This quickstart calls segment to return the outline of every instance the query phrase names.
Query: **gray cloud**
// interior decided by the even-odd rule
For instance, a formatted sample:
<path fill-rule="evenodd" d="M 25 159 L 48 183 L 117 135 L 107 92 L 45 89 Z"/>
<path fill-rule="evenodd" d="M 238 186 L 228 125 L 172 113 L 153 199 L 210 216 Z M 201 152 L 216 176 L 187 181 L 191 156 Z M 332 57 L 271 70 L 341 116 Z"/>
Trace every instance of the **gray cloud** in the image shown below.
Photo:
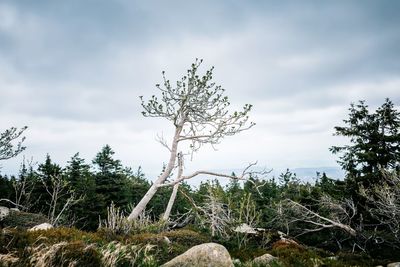
<path fill-rule="evenodd" d="M 185 1 L 3 1 L 0 5 L 0 122 L 3 128 L 15 125 L 29 125 L 27 154 L 41 159 L 48 152 L 64 163 L 77 150 L 90 159 L 104 143 L 111 143 L 126 164 L 139 164 L 152 171 L 160 166 L 165 156 L 154 140 L 155 135 L 167 126 L 160 121 L 141 118 L 138 95 L 150 96 L 155 93 L 154 84 L 161 81 L 160 72 L 165 69 L 170 80 L 178 79 L 196 56 L 205 59 L 204 69 L 212 65 L 216 67 L 214 80 L 226 88 L 235 108 L 247 102 L 255 105 L 253 116 L 258 125 L 248 133 L 225 140 L 218 152 L 206 149 L 197 156 L 198 161 L 193 166 L 220 168 L 231 167 L 256 159 L 270 166 L 299 167 L 334 165 L 334 158 L 327 149 L 338 141 L 331 136 L 334 126 L 341 123 L 351 102 L 365 98 L 372 108 L 382 103 L 385 97 L 390 97 L 398 105 L 400 101 L 400 55 L 397 50 L 400 39 L 400 18 L 397 13 L 400 6 L 399 1 L 338 1 L 330 2 L 308 1 L 254 1 L 250 3 L 241 1 L 218 2 L 212 1 L 189 2 Z M 5 163 L 4 170 L 15 170 L 19 159 Z"/>

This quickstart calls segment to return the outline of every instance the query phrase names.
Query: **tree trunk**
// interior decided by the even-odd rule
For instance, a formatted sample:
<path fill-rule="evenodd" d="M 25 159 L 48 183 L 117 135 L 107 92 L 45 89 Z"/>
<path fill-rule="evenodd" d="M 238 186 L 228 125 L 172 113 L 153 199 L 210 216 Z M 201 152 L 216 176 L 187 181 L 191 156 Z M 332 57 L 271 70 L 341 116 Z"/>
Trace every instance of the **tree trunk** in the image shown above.
<path fill-rule="evenodd" d="M 169 176 L 174 168 L 176 160 L 177 154 L 178 143 L 179 137 L 183 126 L 178 125 L 175 130 L 175 133 L 171 148 L 170 158 L 167 166 L 164 171 L 161 175 L 154 183 L 149 189 L 145 195 L 135 207 L 132 211 L 128 217 L 128 220 L 131 221 L 136 220 L 139 216 L 145 209 L 150 200 L 151 200 L 157 191 L 159 186 L 160 185 L 165 182 L 165 181 Z"/>
<path fill-rule="evenodd" d="M 173 186 L 173 190 L 170 197 L 167 207 L 165 211 L 162 219 L 165 221 L 168 221 L 174 203 L 176 198 L 179 186 L 179 182 Z M 183 174 L 183 157 L 181 153 L 178 153 L 178 173 L 176 179 L 176 181 L 179 181 L 181 178 Z"/>
<path fill-rule="evenodd" d="M 176 198 L 179 186 L 179 183 L 174 185 L 173 190 L 170 197 L 167 207 L 163 215 L 163 218 L 161 218 L 165 221 L 168 221 L 169 219 L 170 214 L 174 203 Z"/>

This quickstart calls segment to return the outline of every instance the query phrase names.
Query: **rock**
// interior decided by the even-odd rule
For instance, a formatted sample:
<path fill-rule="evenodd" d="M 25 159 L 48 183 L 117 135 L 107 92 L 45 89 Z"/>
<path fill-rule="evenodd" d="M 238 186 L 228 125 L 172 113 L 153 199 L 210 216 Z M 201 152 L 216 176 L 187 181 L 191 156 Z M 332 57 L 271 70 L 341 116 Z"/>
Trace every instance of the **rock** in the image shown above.
<path fill-rule="evenodd" d="M 329 256 L 331 257 L 327 257 L 326 259 L 331 260 L 338 260 L 338 256 Z"/>
<path fill-rule="evenodd" d="M 165 243 L 168 245 L 170 245 L 172 243 L 168 237 L 167 236 L 163 236 L 165 237 L 163 238 Z"/>
<path fill-rule="evenodd" d="M 400 262 L 396 262 L 392 263 L 390 263 L 386 266 L 389 267 L 400 267 Z"/>
<path fill-rule="evenodd" d="M 37 225 L 27 230 L 30 231 L 45 230 L 47 230 L 53 228 L 53 226 L 51 224 L 47 223 L 44 223 Z"/>
<path fill-rule="evenodd" d="M 19 212 L 21 211 L 17 208 L 10 208 L 10 211 Z"/>
<path fill-rule="evenodd" d="M 170 261 L 161 266 L 166 267 L 189 267 L 193 266 L 202 267 L 233 267 L 233 263 L 228 251 L 225 247 L 219 244 L 213 243 L 206 243 L 204 244 L 198 245 L 191 248 L 184 253 L 176 257 Z"/>
<path fill-rule="evenodd" d="M 240 225 L 233 230 L 236 232 L 250 234 L 257 234 L 257 231 L 252 227 L 245 223 L 244 223 Z"/>
<path fill-rule="evenodd" d="M 0 220 L 2 220 L 9 215 L 10 211 L 10 209 L 6 207 L 2 206 L 0 206 Z"/>
<path fill-rule="evenodd" d="M 283 238 L 283 239 L 276 241 L 272 246 L 273 249 L 286 248 L 290 248 L 303 249 L 303 246 L 302 246 L 295 241 L 291 239 Z"/>
<path fill-rule="evenodd" d="M 267 229 L 263 228 L 255 228 L 245 223 L 242 224 L 236 227 L 233 231 L 240 233 L 251 234 L 257 235 L 260 234 L 267 232 Z"/>
<path fill-rule="evenodd" d="M 278 260 L 278 258 L 271 255 L 267 253 L 254 259 L 253 260 L 252 262 L 257 265 L 265 266 L 269 266 L 270 263 Z"/>
<path fill-rule="evenodd" d="M 277 231 L 278 235 L 279 235 L 280 239 L 285 239 L 287 235 L 284 233 L 280 231 Z"/>
<path fill-rule="evenodd" d="M 240 260 L 238 259 L 233 259 L 232 261 L 235 267 L 236 266 L 241 266 L 242 265 Z"/>

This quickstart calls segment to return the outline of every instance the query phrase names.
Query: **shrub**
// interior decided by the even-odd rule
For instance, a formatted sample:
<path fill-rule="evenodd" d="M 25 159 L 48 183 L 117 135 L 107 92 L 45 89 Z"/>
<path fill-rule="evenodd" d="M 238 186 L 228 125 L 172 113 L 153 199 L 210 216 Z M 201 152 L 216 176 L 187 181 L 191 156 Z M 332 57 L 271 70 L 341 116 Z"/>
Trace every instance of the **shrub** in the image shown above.
<path fill-rule="evenodd" d="M 19 259 L 20 258 L 15 257 L 13 254 L 9 253 L 7 254 L 0 254 L 0 267 L 2 267 L 15 266 L 17 263 Z"/>
<path fill-rule="evenodd" d="M 44 215 L 32 213 L 17 211 L 13 211 L 11 210 L 9 215 L 3 219 L 2 224 L 3 227 L 16 227 L 26 229 L 26 228 L 30 228 L 39 224 L 45 223 L 50 221 Z"/>
<path fill-rule="evenodd" d="M 105 246 L 101 249 L 103 265 L 107 267 L 122 266 L 132 266 L 145 267 L 158 266 L 154 257 L 150 253 L 153 247 L 150 245 L 140 246 L 142 245 L 125 245 L 118 242 L 111 242 Z"/>
<path fill-rule="evenodd" d="M 101 258 L 99 253 L 94 245 L 88 245 L 80 241 L 73 242 L 62 242 L 51 245 L 42 244 L 36 247 L 32 248 L 31 256 L 29 258 L 29 263 L 33 266 L 49 266 L 72 267 L 83 266 L 94 267 L 101 266 Z"/>
<path fill-rule="evenodd" d="M 87 244 L 97 244 L 101 245 L 107 243 L 107 240 L 103 240 L 101 236 L 100 236 L 95 233 L 86 232 L 73 228 L 68 228 L 62 227 L 60 228 L 54 228 L 46 230 L 30 231 L 23 230 L 12 228 L 6 228 L 1 230 L 0 239 L 0 253 L 8 253 L 11 251 L 17 251 L 22 254 L 24 250 L 28 246 L 44 244 L 49 245 L 62 242 L 66 242 L 81 241 Z"/>

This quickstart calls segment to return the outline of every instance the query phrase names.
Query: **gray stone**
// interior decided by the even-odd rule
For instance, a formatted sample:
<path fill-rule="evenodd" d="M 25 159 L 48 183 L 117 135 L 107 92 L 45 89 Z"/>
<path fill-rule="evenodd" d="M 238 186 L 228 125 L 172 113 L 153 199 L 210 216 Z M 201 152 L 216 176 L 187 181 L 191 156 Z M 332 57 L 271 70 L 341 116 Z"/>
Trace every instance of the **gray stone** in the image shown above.
<path fill-rule="evenodd" d="M 44 223 L 37 225 L 27 230 L 30 231 L 45 230 L 47 230 L 53 228 L 53 226 L 51 224 L 47 223 Z"/>
<path fill-rule="evenodd" d="M 168 245 L 170 245 L 172 243 L 168 237 L 164 236 L 164 242 Z"/>
<path fill-rule="evenodd" d="M 199 267 L 233 267 L 233 263 L 228 251 L 225 247 L 219 244 L 213 243 L 206 243 L 204 244 L 198 245 L 191 248 L 184 253 L 176 257 L 170 261 L 161 266 L 166 267 L 190 267 L 194 266 Z"/>
<path fill-rule="evenodd" d="M 278 259 L 278 258 L 271 255 L 267 253 L 265 254 L 254 259 L 253 258 L 253 263 L 256 264 L 264 266 L 268 266 L 271 262 L 279 260 Z"/>
<path fill-rule="evenodd" d="M 390 263 L 386 266 L 389 267 L 400 267 L 400 262 L 396 262 L 392 263 Z"/>
<path fill-rule="evenodd" d="M 257 234 L 257 231 L 252 227 L 245 223 L 244 223 L 240 225 L 234 229 L 234 231 L 240 233 L 253 234 Z"/>
<path fill-rule="evenodd" d="M 0 206 L 0 220 L 2 220 L 9 215 L 10 211 L 10 209 L 6 207 L 2 206 Z"/>

